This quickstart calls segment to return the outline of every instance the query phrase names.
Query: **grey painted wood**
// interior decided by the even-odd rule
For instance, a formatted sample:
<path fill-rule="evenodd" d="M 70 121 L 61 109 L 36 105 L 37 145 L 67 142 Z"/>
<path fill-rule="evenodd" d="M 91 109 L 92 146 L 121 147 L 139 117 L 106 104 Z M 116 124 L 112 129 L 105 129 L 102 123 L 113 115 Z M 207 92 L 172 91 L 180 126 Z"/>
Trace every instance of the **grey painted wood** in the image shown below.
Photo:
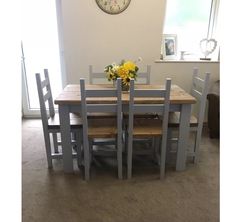
<path fill-rule="evenodd" d="M 59 153 L 58 148 L 58 144 L 59 146 L 58 142 L 57 133 L 52 133 L 53 137 L 54 151 L 55 153 Z"/>
<path fill-rule="evenodd" d="M 194 163 L 198 163 L 197 162 L 199 158 L 199 149 L 201 140 L 202 132 L 203 125 L 205 112 L 206 106 L 207 95 L 209 90 L 210 74 L 209 72 L 206 72 L 205 75 L 203 79 L 198 76 L 198 69 L 194 67 L 193 81 L 191 94 L 200 88 L 200 92 L 201 96 L 202 97 L 198 98 L 199 102 L 199 110 L 197 114 L 198 126 L 197 124 L 196 133 L 196 137 L 194 147 L 194 154 L 195 152 L 194 159 Z"/>
<path fill-rule="evenodd" d="M 128 111 L 129 109 L 128 116 L 129 114 L 128 125 L 128 135 L 127 133 L 128 138 L 127 157 L 127 177 L 129 180 L 132 176 L 132 165 L 133 147 L 133 130 L 134 114 L 133 110 L 134 104 L 134 82 L 135 81 L 131 80 L 130 85 L 130 94 L 129 107 Z"/>
<path fill-rule="evenodd" d="M 40 107 L 40 109 L 42 121 L 44 135 L 44 139 L 45 143 L 46 153 L 48 165 L 48 168 L 52 168 L 51 148 L 50 137 L 48 127 L 48 121 L 46 107 L 44 99 L 43 89 L 41 83 L 41 77 L 39 73 L 36 73 L 36 80 L 38 92 Z"/>
<path fill-rule="evenodd" d="M 176 169 L 177 171 L 181 171 L 185 170 L 186 166 L 186 149 L 188 145 L 189 133 L 189 127 L 191 112 L 191 105 L 189 104 L 182 104 L 180 114 L 179 136 L 178 141 L 178 147 L 177 154 Z"/>
<path fill-rule="evenodd" d="M 147 69 L 145 72 L 143 71 L 140 72 L 139 70 L 138 75 L 137 79 L 139 79 L 137 80 L 142 79 L 143 81 L 142 85 L 143 84 L 150 84 L 151 67 L 151 65 L 147 65 Z M 139 84 L 138 82 L 135 84 Z"/>
<path fill-rule="evenodd" d="M 53 117 L 55 115 L 55 111 L 53 103 L 53 100 L 51 88 L 49 77 L 48 71 L 49 70 L 45 69 L 44 70 L 45 79 L 47 80 L 48 84 L 46 84 L 46 88 L 48 93 L 50 94 L 50 97 L 48 98 L 49 112 L 50 117 Z"/>
<path fill-rule="evenodd" d="M 89 149 L 88 132 L 88 126 L 87 111 L 86 100 L 85 87 L 85 83 L 84 79 L 80 79 L 81 100 L 81 112 L 83 127 L 83 143 L 84 157 L 85 175 L 85 179 L 87 182 L 90 178 L 90 153 Z"/>
<path fill-rule="evenodd" d="M 105 73 L 103 72 L 94 72 L 93 70 L 93 66 L 91 65 L 89 65 L 89 82 L 90 84 L 94 84 L 96 83 L 96 79 L 100 79 L 100 80 L 102 79 L 106 81 L 107 81 L 107 78 Z"/>
<path fill-rule="evenodd" d="M 167 139 L 168 127 L 169 111 L 170 97 L 171 79 L 166 79 L 166 83 L 165 87 L 166 93 L 164 97 L 164 107 L 163 114 L 162 127 L 162 131 L 161 148 L 161 155 L 160 162 L 161 160 L 160 167 L 160 178 L 163 179 L 165 174 L 165 169 L 166 153 Z"/>
<path fill-rule="evenodd" d="M 78 167 L 82 166 L 82 159 L 83 161 L 82 154 L 82 148 L 81 150 L 82 144 L 82 139 L 83 135 L 81 130 L 79 130 L 75 132 L 75 138 L 77 150 L 77 157 Z"/>
<path fill-rule="evenodd" d="M 199 107 L 198 106 L 197 119 L 197 127 L 191 127 L 191 131 L 196 133 L 195 134 L 195 139 L 194 144 L 193 151 L 189 153 L 187 153 L 187 149 L 185 150 L 182 148 L 184 147 L 188 148 L 189 125 L 191 109 L 190 105 L 182 105 L 180 120 L 179 131 L 179 136 L 177 154 L 177 158 L 176 169 L 179 170 L 184 170 L 185 168 L 186 156 L 193 156 L 194 163 L 197 163 L 199 156 L 199 150 L 201 139 L 206 104 L 207 95 L 209 88 L 210 73 L 206 72 L 203 78 L 200 77 L 198 72 L 198 68 L 194 67 L 193 72 L 192 81 L 191 94 L 197 99 Z"/>
<path fill-rule="evenodd" d="M 169 100 L 170 96 L 171 80 L 167 78 L 165 88 L 166 89 L 150 90 L 134 89 L 134 80 L 131 80 L 130 85 L 129 110 L 128 115 L 129 113 L 128 126 L 128 139 L 127 162 L 127 176 L 129 180 L 132 176 L 132 166 L 133 144 L 133 136 L 134 118 L 134 114 L 138 113 L 142 113 L 153 112 L 159 113 L 163 116 L 162 125 L 162 135 L 160 163 L 160 178 L 163 179 L 165 172 L 166 147 L 167 139 L 168 122 L 169 108 L 170 101 Z M 163 97 L 165 103 L 161 104 L 154 104 L 150 103 L 140 104 L 142 103 L 136 104 L 134 103 L 134 99 L 138 97 Z M 148 132 L 146 136 L 150 136 Z M 153 143 L 157 145 L 157 142 Z"/>
<path fill-rule="evenodd" d="M 81 101 L 81 114 L 83 125 L 83 145 L 84 151 L 85 173 L 85 180 L 89 181 L 90 177 L 90 169 L 92 150 L 91 145 L 92 147 L 93 143 L 88 137 L 88 112 L 90 116 L 90 114 L 94 112 L 98 113 L 111 112 L 116 114 L 117 120 L 117 132 L 116 145 L 117 150 L 118 172 L 118 178 L 122 180 L 122 112 L 121 89 L 121 79 L 117 79 L 117 87 L 111 90 L 101 89 L 85 89 L 85 79 L 80 79 Z M 87 100 L 90 97 L 117 97 L 117 102 L 108 104 L 107 103 L 101 104 L 87 104 Z M 109 94 L 107 93 L 109 90 Z"/>
<path fill-rule="evenodd" d="M 81 109 L 80 98 L 78 98 L 78 103 L 74 104 L 72 104 L 68 101 L 67 103 L 65 100 L 64 105 L 65 105 L 69 107 L 70 112 L 77 112 L 81 114 Z M 180 157 L 182 156 L 180 155 L 177 155 L 176 170 L 183 170 L 185 169 L 185 158 Z M 181 112 L 181 110 L 185 110 L 186 113 L 186 109 L 182 109 L 182 106 L 187 106 L 180 102 L 177 104 L 170 104 L 170 111 L 175 112 Z M 185 144 L 185 147 L 180 147 L 180 153 L 180 154 L 183 153 L 181 150 L 185 150 L 187 149 L 187 145 L 186 140 L 188 140 L 188 135 L 187 137 L 182 134 L 181 138 L 179 135 L 178 140 L 181 144 Z M 122 106 L 122 111 L 124 112 L 128 112 L 129 104 L 127 103 L 123 103 Z M 187 123 L 183 120 L 185 119 L 184 118 L 180 119 L 180 125 L 186 126 L 188 127 Z M 189 104 L 190 109 L 187 109 L 187 114 L 188 116 L 188 111 L 190 116 L 191 108 L 191 104 Z M 183 161 L 184 161 L 184 163 L 180 162 Z M 74 92 L 77 93 L 79 92 Z M 182 167 L 183 165 L 184 167 Z M 63 135 L 62 136 L 63 138 Z"/>
<path fill-rule="evenodd" d="M 46 79 L 42 80 L 40 74 L 36 72 L 36 80 L 38 92 L 40 107 L 43 129 L 44 137 L 48 167 L 51 168 L 53 167 L 52 163 L 52 159 L 56 159 L 61 158 L 63 159 L 64 168 L 65 172 L 72 172 L 73 170 L 70 165 L 70 161 L 72 164 L 72 152 L 68 152 L 66 148 L 65 149 L 67 143 L 71 145 L 77 145 L 79 150 L 82 148 L 79 145 L 79 141 L 72 141 L 70 133 L 72 132 L 75 133 L 78 131 L 81 131 L 82 125 L 77 125 L 73 127 L 73 130 L 67 127 L 62 126 L 63 133 L 66 133 L 61 137 L 68 136 L 68 140 L 62 140 L 60 143 L 56 134 L 61 133 L 60 125 L 55 125 L 57 124 L 50 125 L 52 121 L 48 121 L 49 119 L 51 120 L 55 118 L 55 111 L 53 103 L 53 99 L 52 95 L 51 88 L 48 71 L 47 69 L 44 69 L 44 75 Z M 52 152 L 50 137 L 52 133 L 54 152 Z M 58 150 L 58 145 L 62 145 L 63 151 L 61 155 Z M 47 110 L 47 102 L 48 106 L 49 115 L 48 117 Z M 80 140 L 82 138 L 77 139 Z M 68 107 L 64 108 L 67 109 Z M 60 113 L 60 108 L 59 111 Z M 66 122 L 66 117 L 65 120 Z M 69 123 L 70 125 L 70 120 Z"/>
<path fill-rule="evenodd" d="M 62 138 L 62 143 L 63 151 L 62 149 L 63 155 L 63 166 L 64 172 L 69 173 L 73 172 L 73 167 L 72 154 L 71 150 L 72 150 L 71 142 L 70 125 L 69 111 L 68 106 L 59 106 L 60 127 Z M 69 144 L 69 148 L 68 146 Z"/>

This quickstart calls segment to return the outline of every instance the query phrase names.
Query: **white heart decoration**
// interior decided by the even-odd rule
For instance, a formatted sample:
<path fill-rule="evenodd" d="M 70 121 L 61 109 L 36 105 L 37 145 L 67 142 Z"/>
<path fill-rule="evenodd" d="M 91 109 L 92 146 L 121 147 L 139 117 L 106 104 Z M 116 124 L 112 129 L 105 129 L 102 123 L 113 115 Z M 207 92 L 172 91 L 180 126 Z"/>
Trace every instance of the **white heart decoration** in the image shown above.
<path fill-rule="evenodd" d="M 204 38 L 206 39 L 202 39 L 200 42 L 200 48 L 202 52 L 205 56 L 206 57 L 210 54 L 215 50 L 217 45 L 217 41 L 214 39 L 210 39 Z"/>

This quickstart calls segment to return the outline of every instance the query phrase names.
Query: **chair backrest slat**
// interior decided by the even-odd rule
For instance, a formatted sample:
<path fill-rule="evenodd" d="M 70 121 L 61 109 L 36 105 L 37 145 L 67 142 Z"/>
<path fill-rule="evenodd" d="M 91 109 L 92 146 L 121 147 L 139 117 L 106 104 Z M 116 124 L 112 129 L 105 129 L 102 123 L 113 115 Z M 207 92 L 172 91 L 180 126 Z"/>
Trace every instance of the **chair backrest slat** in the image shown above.
<path fill-rule="evenodd" d="M 150 84 L 150 79 L 151 69 L 151 65 L 147 65 L 147 71 L 143 72 L 142 70 L 142 72 L 138 72 L 138 76 L 137 78 L 138 82 L 135 84 L 146 84 Z M 139 80 L 143 80 L 143 82 L 140 81 L 140 83 L 139 82 Z"/>
<path fill-rule="evenodd" d="M 205 81 L 199 77 L 195 76 L 197 77 L 193 78 L 193 85 L 196 87 L 197 86 L 201 88 L 205 87 L 204 86 Z"/>
<path fill-rule="evenodd" d="M 51 96 L 51 94 L 48 90 L 44 96 L 44 100 L 45 102 L 48 101 Z"/>
<path fill-rule="evenodd" d="M 42 88 L 46 87 L 49 83 L 48 79 L 46 79 L 41 82 L 41 86 Z"/>
<path fill-rule="evenodd" d="M 201 92 L 197 90 L 193 89 L 192 90 L 191 94 L 199 100 L 201 100 L 202 96 L 202 92 Z"/>
<path fill-rule="evenodd" d="M 52 94 L 51 89 L 50 81 L 49 78 L 48 69 L 44 69 L 44 75 L 46 80 L 47 78 L 48 84 L 46 86 L 47 91 L 49 91 L 51 95 L 48 99 L 49 110 L 49 114 L 51 118 L 52 117 L 55 115 L 55 111 L 54 107 Z"/>
<path fill-rule="evenodd" d="M 36 80 L 38 92 L 40 108 L 41 116 L 44 127 L 46 127 L 48 124 L 48 119 L 46 103 L 48 103 L 49 113 L 49 114 L 52 118 L 55 114 L 55 111 L 53 103 L 53 99 L 51 89 L 48 71 L 47 69 L 44 69 L 44 74 L 45 78 L 43 81 L 41 78 L 40 73 L 36 73 L 35 76 L 36 76 Z M 45 91 L 44 93 L 44 89 L 46 89 Z"/>
<path fill-rule="evenodd" d="M 89 65 L 89 83 L 92 84 L 96 84 L 96 79 L 103 80 L 107 81 L 107 78 L 105 73 L 103 72 L 93 72 L 93 68 L 92 65 Z"/>
<path fill-rule="evenodd" d="M 195 97 L 196 97 L 198 101 L 198 105 L 199 105 L 197 114 L 198 124 L 200 124 L 200 128 L 203 123 L 206 105 L 207 95 L 209 89 L 210 73 L 206 72 L 204 78 L 201 78 L 198 73 L 198 68 L 194 67 L 193 72 L 192 85 L 191 94 Z"/>
<path fill-rule="evenodd" d="M 38 92 L 39 99 L 40 109 L 42 121 L 44 129 L 47 129 L 48 121 L 47 115 L 46 106 L 44 99 L 44 95 L 41 83 L 41 77 L 39 73 L 36 73 L 36 80 Z"/>

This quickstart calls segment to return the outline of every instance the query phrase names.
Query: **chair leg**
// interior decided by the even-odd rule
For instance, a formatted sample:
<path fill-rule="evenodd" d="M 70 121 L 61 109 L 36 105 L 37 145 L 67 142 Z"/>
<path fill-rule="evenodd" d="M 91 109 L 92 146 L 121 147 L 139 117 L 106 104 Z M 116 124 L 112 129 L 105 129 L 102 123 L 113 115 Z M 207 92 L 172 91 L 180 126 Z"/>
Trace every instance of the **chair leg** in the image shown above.
<path fill-rule="evenodd" d="M 127 155 L 128 147 L 128 134 L 126 130 L 125 135 L 125 146 L 124 150 L 125 149 L 124 151 Z"/>
<path fill-rule="evenodd" d="M 89 145 L 88 138 L 86 136 L 84 130 L 83 133 L 83 143 L 84 159 L 84 170 L 85 180 L 88 181 L 89 181 L 90 177 L 90 155 L 89 148 L 90 150 Z"/>
<path fill-rule="evenodd" d="M 90 166 L 93 160 L 93 139 L 89 139 L 89 162 Z"/>
<path fill-rule="evenodd" d="M 132 175 L 132 156 L 133 142 L 131 138 L 128 139 L 128 143 L 127 158 L 127 178 L 130 179 L 131 179 Z M 129 135 L 128 137 L 130 137 Z"/>
<path fill-rule="evenodd" d="M 166 153 L 166 139 L 162 138 L 161 141 L 162 139 L 161 146 L 161 152 L 160 167 L 160 179 L 163 179 L 165 175 L 165 169 Z"/>
<path fill-rule="evenodd" d="M 58 142 L 57 133 L 52 133 L 53 139 L 54 151 L 55 153 L 59 153 L 58 148 Z"/>
<path fill-rule="evenodd" d="M 121 179 L 123 178 L 122 173 L 123 169 L 122 171 L 122 138 L 118 138 L 117 141 L 117 154 L 118 170 L 118 178 Z"/>
<path fill-rule="evenodd" d="M 168 128 L 167 138 L 167 142 L 166 155 L 166 162 L 169 163 L 171 162 L 171 158 L 172 144 L 172 136 L 173 132 L 171 128 Z"/>
<path fill-rule="evenodd" d="M 79 168 L 82 164 L 82 152 L 81 145 L 82 147 L 81 143 L 82 144 L 81 138 L 82 134 L 81 132 L 76 132 L 75 135 L 76 142 L 77 146 L 76 144 L 77 150 L 77 154 L 78 166 Z"/>
<path fill-rule="evenodd" d="M 71 141 L 75 141 L 76 143 L 76 145 L 72 145 L 72 149 L 77 152 L 77 144 L 78 146 L 77 141 L 78 137 L 77 133 L 73 131 L 72 133 L 71 131 Z"/>
<path fill-rule="evenodd" d="M 202 129 L 198 129 L 197 134 L 196 132 L 196 137 L 194 145 L 194 152 L 195 156 L 194 154 L 194 158 L 193 160 L 195 165 L 198 161 L 199 157 L 199 151 L 201 139 L 202 131 Z"/>
<path fill-rule="evenodd" d="M 88 181 L 89 181 L 90 177 L 90 165 L 89 161 L 90 163 L 89 158 L 89 152 L 88 148 L 85 148 L 84 146 L 84 163 L 85 169 L 84 167 L 85 171 L 85 180 Z"/>
<path fill-rule="evenodd" d="M 153 136 L 152 142 L 153 152 L 154 152 L 153 154 L 154 158 L 154 162 L 155 162 L 160 165 L 160 158 L 158 152 L 160 148 L 160 138 L 154 137 Z"/>
<path fill-rule="evenodd" d="M 52 168 L 53 167 L 52 163 L 51 152 L 50 135 L 49 133 L 44 133 L 45 146 L 46 150 L 47 160 L 48 164 L 48 168 Z"/>

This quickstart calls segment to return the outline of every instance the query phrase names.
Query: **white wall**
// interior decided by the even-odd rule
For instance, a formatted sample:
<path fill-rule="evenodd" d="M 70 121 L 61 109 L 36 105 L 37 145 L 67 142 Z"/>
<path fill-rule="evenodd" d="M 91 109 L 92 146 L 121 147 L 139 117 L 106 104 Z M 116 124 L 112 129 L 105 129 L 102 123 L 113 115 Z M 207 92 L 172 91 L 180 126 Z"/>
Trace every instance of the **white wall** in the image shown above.
<path fill-rule="evenodd" d="M 192 78 L 193 68 L 198 66 L 199 70 L 199 74 L 202 75 L 206 72 L 210 72 L 211 74 L 210 80 L 210 84 L 212 84 L 217 80 L 219 79 L 219 63 L 217 62 L 157 62 L 159 63 L 154 63 L 154 65 L 152 65 L 151 77 L 151 81 L 156 83 L 161 82 L 163 83 L 166 77 L 170 77 L 172 79 L 172 83 L 178 85 L 183 88 L 187 91 L 189 92 L 191 88 Z"/>
<path fill-rule="evenodd" d="M 103 70 L 106 65 L 115 62 L 120 62 L 121 59 L 129 59 L 134 60 L 141 56 L 144 64 L 153 64 L 154 60 L 158 58 L 160 53 L 162 27 L 165 8 L 165 0 L 132 0 L 128 8 L 123 13 L 116 15 L 110 15 L 105 13 L 99 8 L 94 0 L 61 0 L 62 4 L 62 13 L 63 19 L 65 60 L 67 83 L 78 83 L 80 77 L 88 77 L 88 65 L 91 64 L 98 70 Z"/>
<path fill-rule="evenodd" d="M 143 59 L 142 65 L 148 64 L 152 65 L 151 77 L 151 81 L 155 83 L 160 82 L 164 82 L 165 77 L 171 77 L 173 82 L 179 85 L 188 91 L 190 90 L 192 69 L 195 66 L 199 67 L 200 72 L 211 72 L 211 83 L 219 78 L 219 63 L 201 63 L 171 62 L 155 63 L 154 61 L 159 58 L 161 43 L 161 36 L 165 11 L 165 0 L 132 0 L 128 8 L 123 13 L 116 15 L 109 15 L 100 10 L 94 0 L 61 0 L 62 6 L 62 17 L 66 75 L 66 83 L 78 83 L 80 77 L 88 78 L 88 65 L 92 64 L 96 71 L 102 71 L 107 64 L 114 62 L 118 62 L 122 59 L 129 59 L 136 60 L 140 55 Z"/>

